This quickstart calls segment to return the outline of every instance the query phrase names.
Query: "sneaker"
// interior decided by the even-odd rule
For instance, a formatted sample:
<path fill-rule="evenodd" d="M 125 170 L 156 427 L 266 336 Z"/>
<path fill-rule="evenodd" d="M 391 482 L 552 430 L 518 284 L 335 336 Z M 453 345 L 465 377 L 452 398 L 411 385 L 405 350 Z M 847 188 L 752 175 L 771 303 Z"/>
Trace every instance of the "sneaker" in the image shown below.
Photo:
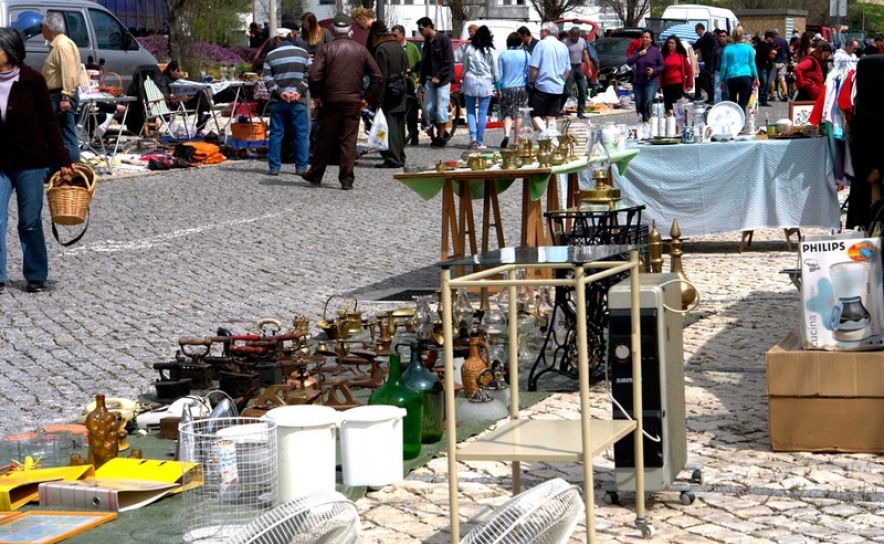
<path fill-rule="evenodd" d="M 484 144 L 480 144 L 475 146 L 475 149 L 480 150 L 486 150 L 488 149 L 487 146 L 483 145 Z"/>
<path fill-rule="evenodd" d="M 467 147 L 469 149 L 473 149 L 477 147 L 477 143 L 476 140 L 471 139 L 470 142 Z"/>
<path fill-rule="evenodd" d="M 269 176 L 274 176 L 274 177 L 279 175 L 279 171 L 277 170 L 271 170 L 267 172 Z"/>
<path fill-rule="evenodd" d="M 502 149 L 506 149 L 508 145 L 509 141 L 508 135 L 507 137 L 506 135 L 502 140 L 500 144 L 500 148 Z"/>
<path fill-rule="evenodd" d="M 28 282 L 26 288 L 26 293 L 37 293 L 44 292 L 46 289 L 45 282 Z"/>
<path fill-rule="evenodd" d="M 578 113 L 577 116 L 577 118 L 581 119 L 585 119 L 587 117 L 586 115 L 582 113 Z"/>
<path fill-rule="evenodd" d="M 439 139 L 433 139 L 433 140 L 430 145 L 433 148 L 444 148 L 446 144 L 445 140 Z"/>
<path fill-rule="evenodd" d="M 4 292 L 5 288 L 5 284 L 4 282 L 0 282 L 0 294 L 2 294 Z"/>

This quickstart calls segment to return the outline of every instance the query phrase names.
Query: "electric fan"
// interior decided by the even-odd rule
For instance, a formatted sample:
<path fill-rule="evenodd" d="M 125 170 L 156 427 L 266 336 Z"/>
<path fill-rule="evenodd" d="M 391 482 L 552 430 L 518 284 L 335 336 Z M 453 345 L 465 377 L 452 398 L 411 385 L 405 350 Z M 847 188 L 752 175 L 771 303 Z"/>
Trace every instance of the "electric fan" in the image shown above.
<path fill-rule="evenodd" d="M 578 488 L 561 479 L 557 478 L 543 483 L 523 492 L 504 503 L 487 522 L 471 531 L 462 539 L 460 544 L 561 544 L 567 541 L 573 532 L 578 520 L 585 507 Z"/>
<path fill-rule="evenodd" d="M 352 544 L 357 540 L 359 528 L 359 518 L 356 505 L 339 492 L 315 492 L 275 507 L 241 528 L 229 538 L 226 544 Z"/>

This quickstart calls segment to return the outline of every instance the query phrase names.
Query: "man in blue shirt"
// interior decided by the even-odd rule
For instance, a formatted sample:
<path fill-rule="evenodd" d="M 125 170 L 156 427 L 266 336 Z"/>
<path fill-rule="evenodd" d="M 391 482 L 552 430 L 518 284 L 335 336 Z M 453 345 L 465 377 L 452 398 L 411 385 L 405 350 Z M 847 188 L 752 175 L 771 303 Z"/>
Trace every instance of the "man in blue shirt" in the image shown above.
<path fill-rule="evenodd" d="M 534 49 L 529 62 L 529 104 L 532 108 L 533 120 L 536 128 L 541 131 L 545 130 L 549 123 L 554 123 L 556 118 L 561 114 L 563 91 L 571 70 L 568 47 L 557 38 L 558 26 L 554 23 L 548 22 L 543 24 L 540 31 L 541 39 Z"/>

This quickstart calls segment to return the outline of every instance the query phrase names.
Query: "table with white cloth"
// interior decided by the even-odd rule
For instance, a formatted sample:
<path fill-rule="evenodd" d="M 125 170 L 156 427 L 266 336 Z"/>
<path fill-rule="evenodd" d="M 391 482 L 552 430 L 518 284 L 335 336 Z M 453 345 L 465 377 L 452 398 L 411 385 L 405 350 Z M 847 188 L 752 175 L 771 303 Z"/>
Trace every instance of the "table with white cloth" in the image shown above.
<path fill-rule="evenodd" d="M 622 190 L 623 205 L 646 205 L 642 220 L 649 224 L 653 220 L 660 226 L 667 226 L 677 219 L 683 237 L 702 237 L 770 227 L 788 229 L 804 227 L 840 229 L 840 209 L 835 186 L 831 180 L 832 162 L 826 137 L 721 142 L 669 145 L 642 145 L 641 151 L 624 173 L 613 169 L 614 184 Z"/>
<path fill-rule="evenodd" d="M 214 96 L 229 88 L 234 91 L 234 95 L 233 100 L 230 104 L 231 118 L 234 116 L 238 106 L 244 99 L 245 88 L 254 87 L 255 82 L 239 81 L 200 82 L 187 80 L 177 80 L 169 84 L 172 93 L 178 96 L 193 96 L 201 91 L 208 102 L 211 110 L 213 110 L 215 105 Z M 212 118 L 218 134 L 222 132 L 216 116 L 213 113 Z M 224 141 L 226 142 L 229 136 L 229 131 L 225 132 Z"/>

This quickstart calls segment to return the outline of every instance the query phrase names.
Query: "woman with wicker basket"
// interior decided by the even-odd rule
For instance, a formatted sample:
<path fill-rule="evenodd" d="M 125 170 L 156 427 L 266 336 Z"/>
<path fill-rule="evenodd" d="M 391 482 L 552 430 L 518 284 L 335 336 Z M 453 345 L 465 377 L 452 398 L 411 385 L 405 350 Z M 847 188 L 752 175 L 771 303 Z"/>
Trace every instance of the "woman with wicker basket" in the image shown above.
<path fill-rule="evenodd" d="M 18 232 L 23 254 L 23 274 L 27 283 L 26 292 L 33 293 L 44 291 L 48 272 L 48 258 L 41 217 L 44 197 L 44 183 L 51 164 L 60 165 L 61 176 L 71 177 L 74 173 L 71 159 L 64 145 L 58 123 L 54 115 L 47 85 L 41 73 L 23 64 L 26 54 L 23 36 L 18 29 L 0 27 L 0 142 L 0 293 L 5 288 L 7 252 L 5 234 L 8 221 L 8 206 L 13 190 L 16 194 L 18 214 Z"/>

